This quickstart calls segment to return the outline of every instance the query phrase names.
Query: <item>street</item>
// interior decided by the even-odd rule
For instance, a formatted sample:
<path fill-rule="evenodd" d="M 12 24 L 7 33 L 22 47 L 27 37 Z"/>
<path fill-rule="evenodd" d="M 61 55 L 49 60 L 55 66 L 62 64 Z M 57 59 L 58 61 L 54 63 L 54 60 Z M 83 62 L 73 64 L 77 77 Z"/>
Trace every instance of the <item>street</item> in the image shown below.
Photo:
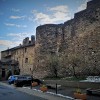
<path fill-rule="evenodd" d="M 17 88 L 12 85 L 8 85 L 7 82 L 0 82 L 0 100 L 23 100 L 21 99 L 26 100 L 74 100 L 73 93 L 73 91 L 76 89 L 72 88 L 68 88 L 68 87 L 64 89 L 58 90 L 58 94 L 62 94 L 62 95 L 67 97 L 62 97 L 61 95 L 59 96 L 52 94 L 55 93 L 55 90 L 51 89 L 49 89 L 47 93 L 44 93 L 40 91 L 37 90 L 39 90 L 39 86 L 35 87 L 32 89 L 29 88 L 31 87 L 17 87 Z M 98 95 L 87 95 L 87 100 L 100 100 L 100 96 Z M 84 91 L 84 90 L 85 89 L 81 90 Z"/>
<path fill-rule="evenodd" d="M 18 91 L 14 88 L 8 87 L 1 85 L 0 86 L 0 100 L 46 100 L 46 99 L 39 97 L 31 95 L 29 95 L 25 93 Z"/>

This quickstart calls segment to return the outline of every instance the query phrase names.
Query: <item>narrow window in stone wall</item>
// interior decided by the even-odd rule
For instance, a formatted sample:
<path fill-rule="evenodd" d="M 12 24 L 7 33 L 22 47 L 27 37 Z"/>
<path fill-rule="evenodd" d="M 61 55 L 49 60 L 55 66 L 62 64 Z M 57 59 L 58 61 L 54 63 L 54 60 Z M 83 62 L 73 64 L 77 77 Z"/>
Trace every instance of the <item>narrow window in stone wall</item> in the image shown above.
<path fill-rule="evenodd" d="M 25 63 L 28 63 L 28 58 L 25 58 Z"/>
<path fill-rule="evenodd" d="M 16 55 L 18 55 L 18 51 L 16 51 Z"/>
<path fill-rule="evenodd" d="M 24 56 L 24 48 L 23 50 L 23 58 Z"/>
<path fill-rule="evenodd" d="M 27 52 L 27 48 L 25 48 L 25 54 Z"/>

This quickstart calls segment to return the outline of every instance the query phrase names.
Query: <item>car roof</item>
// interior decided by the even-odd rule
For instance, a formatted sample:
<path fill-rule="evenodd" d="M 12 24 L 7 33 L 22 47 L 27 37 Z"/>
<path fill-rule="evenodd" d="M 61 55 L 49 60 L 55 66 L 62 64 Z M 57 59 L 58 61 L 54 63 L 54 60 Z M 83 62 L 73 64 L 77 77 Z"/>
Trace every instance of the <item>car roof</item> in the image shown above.
<path fill-rule="evenodd" d="M 18 75 L 12 75 L 9 77 L 16 77 L 20 75 Z"/>

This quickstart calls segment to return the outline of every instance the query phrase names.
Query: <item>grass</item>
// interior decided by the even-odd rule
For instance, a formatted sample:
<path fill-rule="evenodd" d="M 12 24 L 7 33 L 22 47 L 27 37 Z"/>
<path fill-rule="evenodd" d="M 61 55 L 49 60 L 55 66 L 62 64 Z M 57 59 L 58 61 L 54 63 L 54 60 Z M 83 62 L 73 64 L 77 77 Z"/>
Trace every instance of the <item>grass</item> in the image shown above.
<path fill-rule="evenodd" d="M 70 77 L 64 77 L 66 78 L 60 77 L 52 77 L 48 76 L 42 79 L 49 80 L 61 80 L 62 79 L 70 81 L 79 81 L 87 79 L 85 78 L 87 77 L 77 77 L 77 78 L 72 76 Z"/>
<path fill-rule="evenodd" d="M 49 80 L 47 79 L 52 80 L 58 80 L 62 78 L 60 77 L 52 77 L 48 76 L 44 78 L 43 79 L 47 80 L 45 79 Z"/>
<path fill-rule="evenodd" d="M 78 78 L 71 76 L 73 77 L 66 77 L 65 80 L 72 81 L 78 81 L 85 80 L 87 78 L 85 77 L 76 77 Z"/>

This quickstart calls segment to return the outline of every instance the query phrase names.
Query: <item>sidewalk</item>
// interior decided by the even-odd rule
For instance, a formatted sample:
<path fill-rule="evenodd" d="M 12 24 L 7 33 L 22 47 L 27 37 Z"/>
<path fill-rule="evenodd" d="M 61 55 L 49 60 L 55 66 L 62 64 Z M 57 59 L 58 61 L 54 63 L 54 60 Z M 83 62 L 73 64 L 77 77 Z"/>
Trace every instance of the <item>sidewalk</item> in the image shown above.
<path fill-rule="evenodd" d="M 7 83 L 0 82 L 0 85 L 3 85 L 9 87 L 13 89 L 15 89 L 22 92 L 26 93 L 30 95 L 34 95 L 48 100 L 75 100 L 73 96 L 73 95 L 75 88 L 71 88 L 69 87 L 70 88 L 67 87 L 60 90 L 58 90 L 58 94 L 55 93 L 55 90 L 51 89 L 47 90 L 49 91 L 44 93 L 38 89 L 40 88 L 38 87 L 33 87 L 32 89 L 29 87 L 21 87 L 23 88 L 17 87 L 17 88 L 12 85 L 8 85 Z M 100 100 L 100 96 L 92 95 L 87 95 L 87 100 Z M 84 92 L 84 89 L 83 90 Z"/>
<path fill-rule="evenodd" d="M 22 88 L 17 88 L 18 90 L 29 94 L 32 95 L 38 96 L 45 99 L 50 100 L 77 100 L 79 99 L 74 99 L 73 94 L 74 88 L 66 88 L 58 91 L 58 94 L 55 93 L 55 90 L 47 90 L 49 91 L 44 93 L 42 92 L 37 88 L 32 87 L 34 88 L 32 89 L 29 88 L 31 87 L 24 87 Z M 91 95 L 87 95 L 87 100 L 100 100 L 100 96 Z"/>
<path fill-rule="evenodd" d="M 7 85 L 9 84 L 5 83 L 0 82 L 0 85 L 3 85 L 8 87 L 13 88 L 19 91 L 26 93 L 30 95 L 34 95 L 48 100 L 75 100 L 73 98 L 68 96 L 64 96 L 60 94 L 56 94 L 52 92 L 47 92 L 43 93 L 42 91 L 35 89 L 31 89 L 28 87 L 21 87 L 23 88 L 17 87 L 17 88 L 12 85 Z"/>
<path fill-rule="evenodd" d="M 27 87 L 22 87 L 24 88 L 17 88 L 17 90 L 27 93 L 31 95 L 39 96 L 39 97 L 49 100 L 74 100 L 74 99 L 68 96 L 64 96 L 60 94 L 56 94 L 52 92 L 45 92 L 43 93 L 42 91 L 35 89 L 31 89 Z"/>

